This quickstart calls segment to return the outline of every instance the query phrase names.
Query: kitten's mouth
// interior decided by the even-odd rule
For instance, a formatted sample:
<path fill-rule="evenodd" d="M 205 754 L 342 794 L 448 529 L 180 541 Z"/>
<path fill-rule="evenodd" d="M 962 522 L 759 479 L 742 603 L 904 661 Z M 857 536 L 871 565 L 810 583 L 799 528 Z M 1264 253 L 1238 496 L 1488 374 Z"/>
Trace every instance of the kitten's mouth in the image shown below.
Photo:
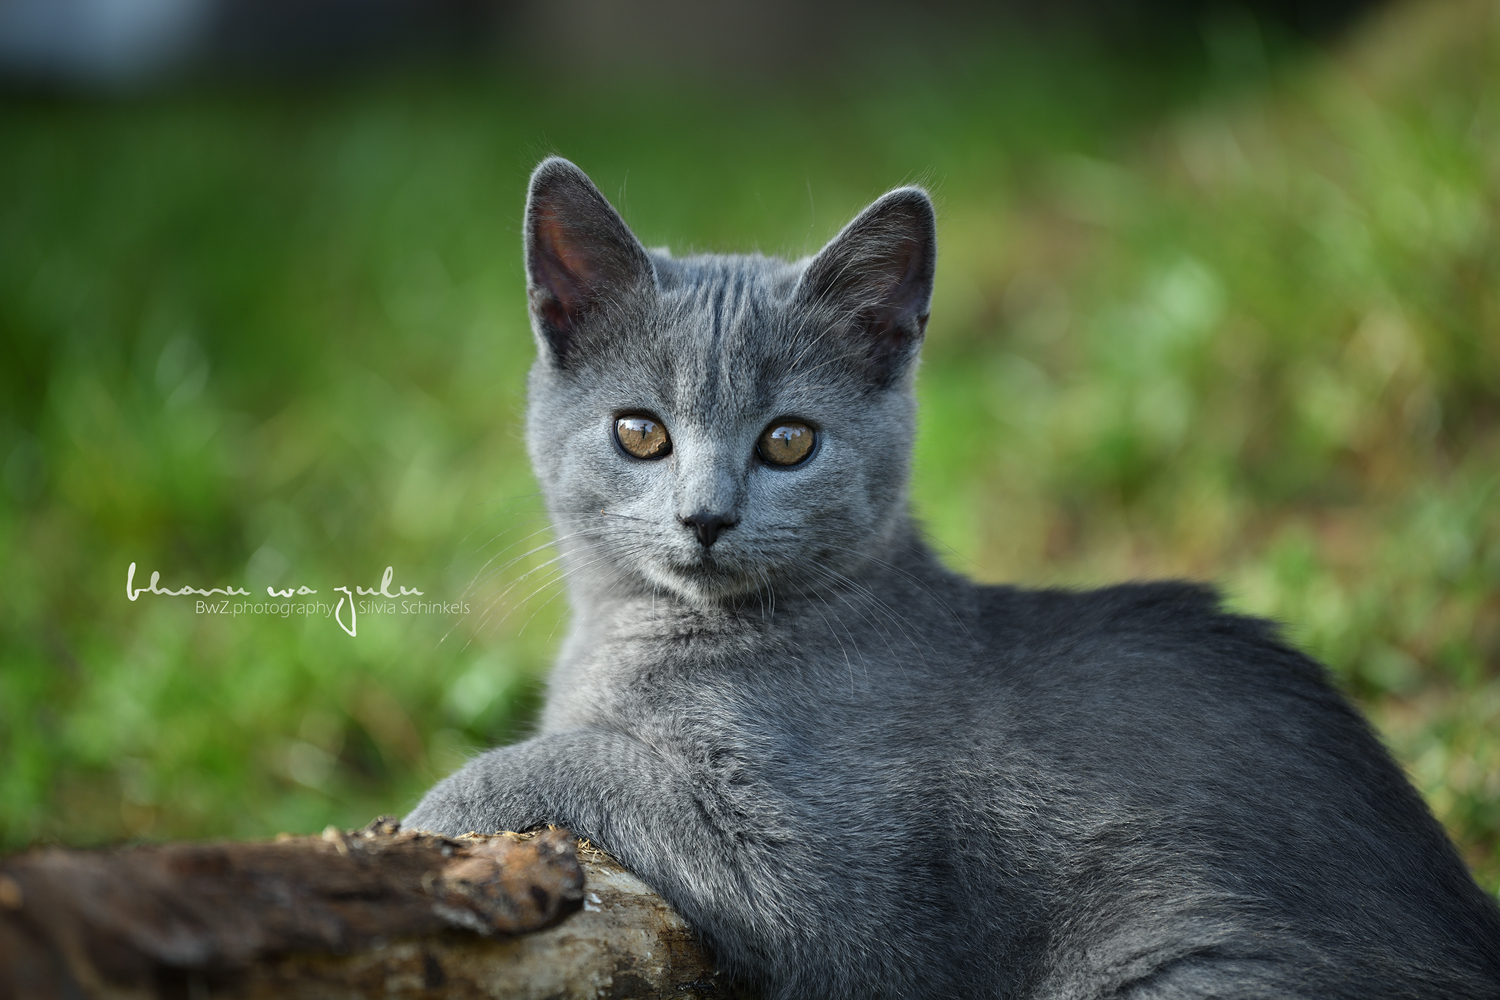
<path fill-rule="evenodd" d="M 756 589 L 758 576 L 748 571 L 735 560 L 716 557 L 712 550 L 700 550 L 694 558 L 687 560 L 673 560 L 668 567 L 668 573 L 681 591 L 690 596 L 700 598 L 720 598 L 740 595 Z"/>
<path fill-rule="evenodd" d="M 697 579 L 704 578 L 725 578 L 739 575 L 730 566 L 726 566 L 721 560 L 716 560 L 710 551 L 703 551 L 694 559 L 673 566 L 674 571 L 682 575 Z"/>

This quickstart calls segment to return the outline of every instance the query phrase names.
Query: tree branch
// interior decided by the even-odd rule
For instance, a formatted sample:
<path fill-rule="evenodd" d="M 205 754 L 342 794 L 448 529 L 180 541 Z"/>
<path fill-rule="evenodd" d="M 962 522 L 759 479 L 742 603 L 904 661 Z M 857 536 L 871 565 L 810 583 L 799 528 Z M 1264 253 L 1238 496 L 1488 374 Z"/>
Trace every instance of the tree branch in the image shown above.
<path fill-rule="evenodd" d="M 281 837 L 271 843 L 164 844 L 103 851 L 45 849 L 0 860 L 0 1000 L 192 998 L 308 998 L 530 998 L 665 997 L 699 1000 L 748 996 L 722 977 L 685 923 L 656 895 L 607 856 L 561 830 L 453 838 L 402 830 L 384 817 L 361 831 L 326 830 L 322 837 Z"/>

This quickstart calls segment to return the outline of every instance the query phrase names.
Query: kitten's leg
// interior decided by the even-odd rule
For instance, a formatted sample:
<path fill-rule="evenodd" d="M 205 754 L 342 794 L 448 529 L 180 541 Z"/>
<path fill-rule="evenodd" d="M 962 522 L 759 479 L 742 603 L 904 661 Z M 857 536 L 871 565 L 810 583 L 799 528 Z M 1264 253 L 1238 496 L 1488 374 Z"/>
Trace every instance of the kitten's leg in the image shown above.
<path fill-rule="evenodd" d="M 484 753 L 428 791 L 416 808 L 403 821 L 403 826 L 455 835 L 471 831 L 523 830 L 554 822 L 606 849 L 670 901 L 691 923 L 737 936 L 755 952 L 765 948 L 774 955 L 776 944 L 760 940 L 775 921 L 757 909 L 772 909 L 785 900 L 757 900 L 754 888 L 745 884 L 744 858 L 737 855 L 735 833 L 715 822 L 713 795 L 690 782 L 685 763 L 670 759 L 633 737 L 614 730 L 580 729 L 544 735 Z"/>
<path fill-rule="evenodd" d="M 704 828 L 704 817 L 684 769 L 630 735 L 614 730 L 578 729 L 541 736 L 486 752 L 430 789 L 402 825 L 449 834 L 529 829 L 548 823 L 558 823 L 608 849 L 636 855 L 655 855 L 650 846 L 693 842 L 700 853 L 716 832 Z M 642 864 L 660 859 L 639 857 Z"/>
<path fill-rule="evenodd" d="M 890 874 L 897 866 L 864 863 L 853 871 L 840 865 L 840 830 L 808 828 L 769 795 L 738 806 L 714 787 L 712 778 L 620 731 L 580 729 L 545 735 L 485 753 L 431 789 L 402 825 L 452 834 L 559 824 L 610 852 L 660 894 L 705 937 L 726 970 L 759 983 L 769 997 L 882 999 L 990 994 L 992 989 L 955 989 L 949 980 L 957 963 L 941 959 L 952 946 L 950 929 L 918 918 L 908 888 Z M 843 884 L 831 884 L 828 873 L 840 872 Z"/>

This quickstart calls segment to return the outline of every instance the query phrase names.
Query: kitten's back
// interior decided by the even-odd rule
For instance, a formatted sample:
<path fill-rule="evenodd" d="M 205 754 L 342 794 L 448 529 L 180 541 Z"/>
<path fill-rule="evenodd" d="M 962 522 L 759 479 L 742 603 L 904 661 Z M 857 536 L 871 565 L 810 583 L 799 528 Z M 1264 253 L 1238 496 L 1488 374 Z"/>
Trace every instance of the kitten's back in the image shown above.
<path fill-rule="evenodd" d="M 1271 977 L 1278 961 L 1302 971 L 1280 986 L 1301 995 L 1386 995 L 1389 982 L 1468 983 L 1476 997 L 1500 979 L 1500 911 L 1479 889 L 1444 833 L 1369 727 L 1331 685 L 1323 667 L 1283 643 L 1270 622 L 1221 612 L 1212 589 L 1183 583 L 1153 583 L 1078 592 L 981 588 L 979 625 L 997 653 L 986 694 L 1007 723 L 989 731 L 974 760 L 1022 762 L 1033 772 L 984 775 L 973 790 L 978 802 L 988 786 L 994 851 L 1013 852 L 1019 830 L 1027 849 L 1049 855 L 1051 888 L 1069 903 L 1046 919 L 1074 937 L 1065 950 L 1094 956 L 1095 970 L 1071 963 L 1072 976 L 1107 976 L 1152 941 L 1203 951 L 1220 970 L 1226 957 L 1244 962 L 1244 975 Z M 1053 793 L 1042 832 L 1027 840 L 1027 820 L 1014 807 L 1025 798 L 992 795 L 996 785 L 1043 786 Z M 1173 975 L 1193 980 L 1191 961 Z"/>

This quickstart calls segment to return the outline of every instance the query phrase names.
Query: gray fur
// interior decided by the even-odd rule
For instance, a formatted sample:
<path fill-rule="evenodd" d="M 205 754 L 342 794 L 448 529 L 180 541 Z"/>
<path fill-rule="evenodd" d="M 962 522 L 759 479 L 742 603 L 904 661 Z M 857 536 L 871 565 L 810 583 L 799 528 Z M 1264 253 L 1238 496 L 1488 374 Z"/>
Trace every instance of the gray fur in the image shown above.
<path fill-rule="evenodd" d="M 911 187 L 885 195 L 811 261 L 647 253 L 576 166 L 550 158 L 533 175 L 525 244 L 539 359 L 531 375 L 528 446 L 557 530 L 574 613 L 536 737 L 485 753 L 429 791 L 405 824 L 453 833 L 562 824 L 608 849 L 666 897 L 700 931 L 726 968 L 777 998 L 994 997 L 1069 998 L 1500 997 L 1500 910 L 1476 885 L 1439 826 L 1369 729 L 1313 661 L 1285 645 L 1267 622 L 1223 613 L 1213 592 L 1190 584 L 1130 585 L 1083 593 L 976 586 L 942 568 L 911 525 L 905 491 L 914 424 L 913 372 L 930 296 L 935 247 L 931 203 Z M 814 424 L 820 443 L 811 460 L 788 469 L 755 460 L 756 436 L 786 415 Z M 666 424 L 676 450 L 658 462 L 630 458 L 613 443 L 613 419 L 644 410 Z M 680 519 L 706 511 L 732 523 L 708 549 Z"/>

